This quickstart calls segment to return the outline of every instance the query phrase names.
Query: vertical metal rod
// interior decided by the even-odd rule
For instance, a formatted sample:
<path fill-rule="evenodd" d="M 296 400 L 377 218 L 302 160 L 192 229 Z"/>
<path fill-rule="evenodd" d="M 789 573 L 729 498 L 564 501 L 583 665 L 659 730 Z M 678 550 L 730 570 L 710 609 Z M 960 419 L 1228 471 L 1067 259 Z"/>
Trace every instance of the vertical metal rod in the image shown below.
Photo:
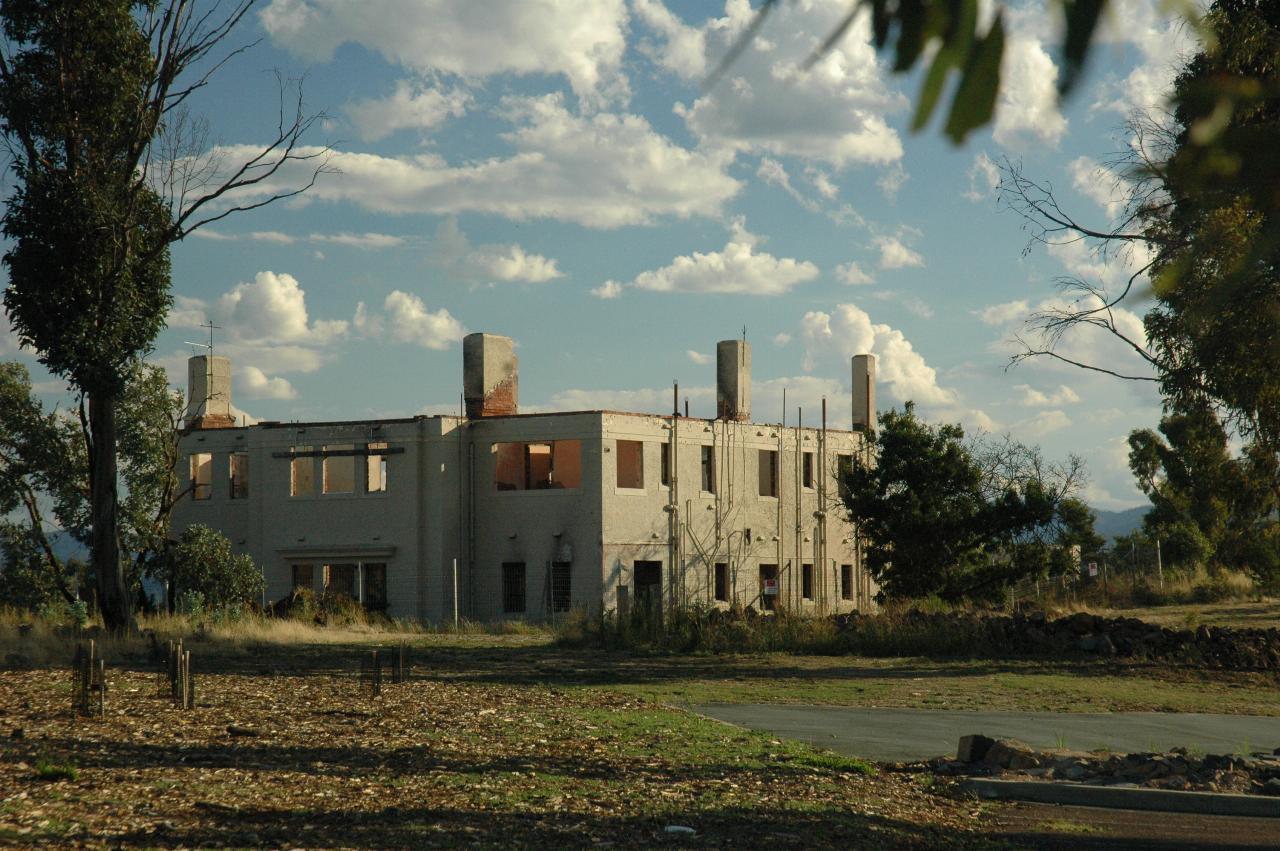
<path fill-rule="evenodd" d="M 452 562 L 453 586 L 453 616 L 455 632 L 459 629 L 458 580 L 458 559 L 454 558 Z"/>

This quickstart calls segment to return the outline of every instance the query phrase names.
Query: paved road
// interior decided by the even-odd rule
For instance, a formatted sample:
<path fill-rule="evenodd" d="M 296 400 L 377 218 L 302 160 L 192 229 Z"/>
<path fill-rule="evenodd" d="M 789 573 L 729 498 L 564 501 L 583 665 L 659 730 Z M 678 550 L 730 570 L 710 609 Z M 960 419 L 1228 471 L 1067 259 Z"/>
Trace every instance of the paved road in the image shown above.
<path fill-rule="evenodd" d="M 1280 718 L 1182 713 L 1104 713 L 990 712 L 780 705 L 720 705 L 693 706 L 699 713 L 740 726 L 772 732 L 780 737 L 804 741 L 834 751 L 880 761 L 908 761 L 955 753 L 958 737 L 972 733 L 1015 738 L 1037 747 L 1088 750 L 1105 747 L 1117 752 L 1162 751 L 1178 746 L 1196 748 L 1207 754 L 1270 750 L 1280 746 Z"/>

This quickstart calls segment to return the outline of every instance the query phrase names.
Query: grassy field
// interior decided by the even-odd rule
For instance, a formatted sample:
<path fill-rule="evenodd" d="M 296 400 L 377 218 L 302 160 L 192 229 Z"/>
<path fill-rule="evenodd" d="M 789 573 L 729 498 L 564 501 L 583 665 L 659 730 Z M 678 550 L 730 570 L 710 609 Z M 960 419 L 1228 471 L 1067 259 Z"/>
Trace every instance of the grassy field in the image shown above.
<path fill-rule="evenodd" d="M 0 625 L 0 649 L 30 658 L 33 670 L 0 670 L 0 844 L 175 847 L 212 845 L 333 847 L 526 846 L 777 845 L 799 847 L 1022 847 L 1058 842 L 1069 848 L 1079 825 L 1015 817 L 1019 808 L 966 801 L 929 775 L 894 771 L 700 718 L 679 707 L 704 702 L 796 702 L 850 705 L 1087 711 L 1141 709 L 1279 714 L 1274 678 L 1170 667 L 770 655 L 652 656 L 559 648 L 545 632 L 455 635 L 257 623 L 187 637 L 198 673 L 197 708 L 183 713 L 159 696 L 158 678 L 146 641 L 106 642 L 110 689 L 105 720 L 79 719 L 70 714 L 69 640 L 49 630 L 18 638 L 12 626 Z M 355 673 L 361 653 L 408 640 L 416 666 L 411 682 L 385 685 L 381 698 L 361 695 Z M 695 834 L 668 833 L 667 826 L 691 826 Z"/>
<path fill-rule="evenodd" d="M 1176 629 L 1193 628 L 1200 625 L 1225 626 L 1236 628 L 1280 628 L 1280 601 L 1266 599 L 1257 601 L 1233 601 L 1217 603 L 1190 604 L 1137 608 L 1097 609 L 1098 613 L 1114 616 L 1132 617 Z"/>

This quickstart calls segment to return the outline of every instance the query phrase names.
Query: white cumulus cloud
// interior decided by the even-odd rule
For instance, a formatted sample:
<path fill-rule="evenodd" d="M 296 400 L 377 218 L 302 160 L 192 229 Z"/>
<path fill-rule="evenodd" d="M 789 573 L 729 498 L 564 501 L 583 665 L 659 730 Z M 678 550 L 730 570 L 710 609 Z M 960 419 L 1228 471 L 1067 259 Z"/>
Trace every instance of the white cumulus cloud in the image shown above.
<path fill-rule="evenodd" d="M 382 314 L 371 313 L 362 302 L 358 305 L 354 323 L 358 331 L 364 335 L 377 337 L 386 334 L 398 342 L 415 344 L 432 350 L 443 350 L 461 341 L 467 332 L 465 327 L 444 308 L 434 311 L 430 310 L 421 298 L 413 294 L 397 290 L 385 297 Z"/>
<path fill-rule="evenodd" d="M 712 361 L 712 356 L 693 350 L 687 350 L 686 354 L 691 362 L 700 365 L 709 365 Z"/>
<path fill-rule="evenodd" d="M 868 273 L 855 261 L 850 262 L 836 266 L 835 273 L 837 279 L 846 284 L 854 286 L 874 284 L 874 277 Z"/>
<path fill-rule="evenodd" d="M 874 239 L 873 243 L 879 252 L 879 267 L 886 270 L 913 267 L 922 267 L 926 265 L 923 256 L 906 246 L 898 236 L 882 236 Z"/>
<path fill-rule="evenodd" d="M 1025 385 L 1016 385 L 1013 389 L 1023 393 L 1018 404 L 1029 407 L 1060 407 L 1064 405 L 1078 403 L 1080 399 L 1079 395 L 1070 387 L 1064 384 L 1054 390 L 1047 393 L 1024 384 Z"/>
<path fill-rule="evenodd" d="M 259 368 L 251 365 L 247 365 L 237 370 L 237 378 L 236 395 L 242 393 L 250 398 L 259 399 L 291 400 L 297 398 L 297 392 L 288 380 L 281 377 L 269 377 Z"/>
<path fill-rule="evenodd" d="M 630 285 L 640 289 L 663 292 L 769 295 L 783 295 L 797 284 L 816 278 L 820 271 L 812 262 L 779 257 L 757 250 L 759 238 L 747 230 L 742 220 L 738 218 L 732 225 L 732 235 L 723 250 L 675 257 L 668 266 L 640 273 Z"/>
<path fill-rule="evenodd" d="M 1022 150 L 1036 144 L 1056 147 L 1067 130 L 1067 121 L 1059 109 L 1057 91 L 1058 68 L 1038 38 L 1014 34 L 1006 43 L 1001 72 L 1001 85 L 995 117 L 993 136 L 996 142 L 1006 147 Z"/>
<path fill-rule="evenodd" d="M 432 254 L 432 261 L 466 280 L 506 283 L 510 282 L 541 283 L 563 277 L 556 260 L 534 253 L 530 253 L 517 244 L 499 244 L 473 245 L 461 230 L 455 218 L 449 217 L 438 227 Z"/>
<path fill-rule="evenodd" d="M 409 80 L 402 80 L 397 83 L 394 92 L 385 98 L 361 99 L 348 104 L 344 110 L 360 138 L 365 141 L 376 141 L 402 129 L 431 130 L 450 118 L 464 115 L 474 99 L 470 93 L 460 88 L 446 89 Z"/>

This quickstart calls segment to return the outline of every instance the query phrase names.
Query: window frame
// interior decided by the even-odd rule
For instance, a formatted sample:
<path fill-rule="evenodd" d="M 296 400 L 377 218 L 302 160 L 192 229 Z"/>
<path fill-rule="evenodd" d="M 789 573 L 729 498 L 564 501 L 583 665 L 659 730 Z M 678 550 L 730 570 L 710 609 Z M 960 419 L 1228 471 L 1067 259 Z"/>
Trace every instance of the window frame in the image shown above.
<path fill-rule="evenodd" d="M 778 449 L 758 449 L 758 496 L 777 499 L 779 495 L 779 463 L 780 459 Z M 767 492 L 765 488 L 766 481 L 763 474 L 767 468 L 769 472 L 768 482 L 771 487 Z M 767 454 L 771 463 L 766 465 L 765 460 Z"/>
<path fill-rule="evenodd" d="M 211 500 L 213 493 L 213 474 L 214 452 L 192 452 L 189 457 L 189 476 L 192 500 L 203 502 Z M 198 471 L 202 469 L 207 471 L 207 481 L 200 481 L 200 475 Z M 202 458 L 207 459 L 203 464 L 198 461 Z"/>
<path fill-rule="evenodd" d="M 250 470 L 250 453 L 246 451 L 236 451 L 229 453 L 229 481 L 230 491 L 229 498 L 233 500 L 245 500 L 250 498 L 251 477 Z M 237 458 L 243 461 L 242 477 L 237 478 Z"/>
<path fill-rule="evenodd" d="M 525 614 L 527 610 L 527 566 L 525 562 L 502 562 L 501 567 L 501 579 L 503 614 Z M 518 593 L 516 589 L 517 582 L 516 571 L 518 567 Z M 513 602 L 518 599 L 518 608 Z"/>

